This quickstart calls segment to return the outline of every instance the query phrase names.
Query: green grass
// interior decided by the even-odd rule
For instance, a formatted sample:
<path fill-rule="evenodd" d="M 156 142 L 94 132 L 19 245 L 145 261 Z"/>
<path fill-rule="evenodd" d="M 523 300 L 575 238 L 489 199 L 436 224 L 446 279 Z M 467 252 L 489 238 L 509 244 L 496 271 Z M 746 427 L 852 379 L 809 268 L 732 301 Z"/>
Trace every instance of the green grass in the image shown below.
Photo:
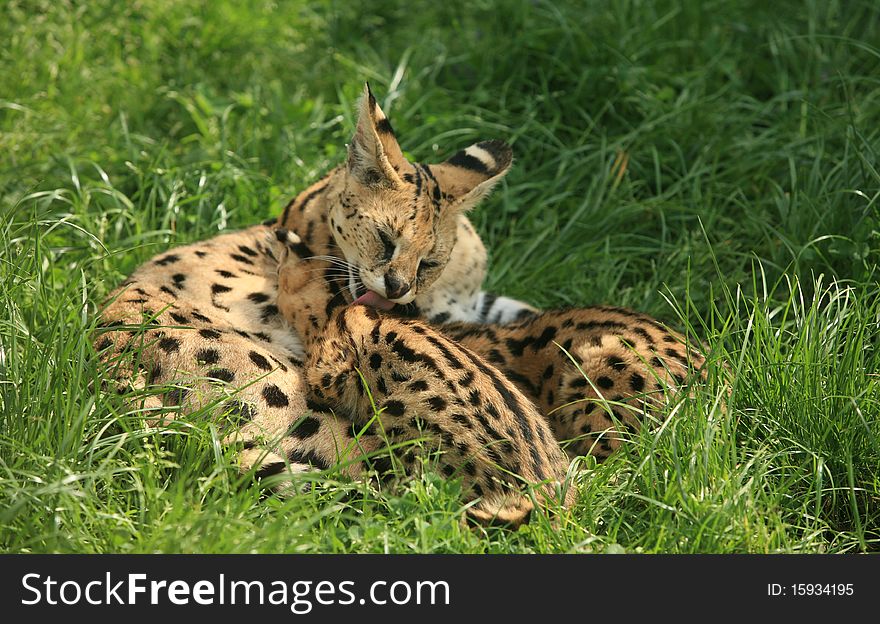
<path fill-rule="evenodd" d="M 880 551 L 880 162 L 880 7 L 870 0 L 653 2 L 635 0 L 422 2 L 102 1 L 12 0 L 0 8 L 0 491 L 0 549 L 10 552 L 797 552 Z M 492 254 L 490 288 L 546 306 L 614 303 L 649 312 L 707 343 L 713 354 L 710 384 L 671 404 L 667 424 L 638 438 L 602 466 L 585 459 L 577 471 L 578 504 L 556 527 L 541 518 L 519 531 L 464 529 L 459 524 L 458 484 L 432 475 L 382 488 L 325 475 L 310 493 L 288 499 L 262 498 L 258 488 L 239 478 L 207 417 L 152 433 L 116 396 L 96 392 L 101 372 L 89 339 L 97 303 L 140 262 L 168 247 L 264 220 L 341 158 L 353 124 L 354 103 L 365 79 L 371 81 L 410 156 L 436 161 L 477 139 L 503 138 L 513 142 L 517 163 L 501 189 L 472 215 Z M 721 379 L 721 361 L 728 362 L 733 380 L 729 399 Z"/>

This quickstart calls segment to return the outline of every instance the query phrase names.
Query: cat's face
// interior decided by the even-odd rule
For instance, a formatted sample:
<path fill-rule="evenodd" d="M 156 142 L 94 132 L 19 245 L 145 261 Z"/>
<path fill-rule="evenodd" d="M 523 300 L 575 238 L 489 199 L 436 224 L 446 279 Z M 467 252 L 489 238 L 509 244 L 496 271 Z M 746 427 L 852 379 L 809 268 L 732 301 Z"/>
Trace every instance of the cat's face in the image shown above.
<path fill-rule="evenodd" d="M 340 247 L 348 265 L 349 288 L 355 298 L 369 291 L 395 304 L 407 304 L 436 281 L 449 261 L 456 240 L 457 224 L 460 215 L 478 203 L 509 169 L 512 158 L 511 148 L 502 141 L 485 141 L 472 145 L 441 164 L 429 165 L 408 162 L 403 156 L 390 124 L 367 87 L 361 103 L 357 128 L 349 148 L 348 162 L 345 171 L 345 188 L 340 200 L 330 209 L 329 222 L 335 242 Z"/>

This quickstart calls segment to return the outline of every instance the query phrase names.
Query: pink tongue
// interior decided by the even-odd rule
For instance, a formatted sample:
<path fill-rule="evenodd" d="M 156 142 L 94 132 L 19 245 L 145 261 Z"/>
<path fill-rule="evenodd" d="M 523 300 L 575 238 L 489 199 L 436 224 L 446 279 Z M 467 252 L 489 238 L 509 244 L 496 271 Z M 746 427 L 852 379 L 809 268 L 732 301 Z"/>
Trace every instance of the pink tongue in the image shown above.
<path fill-rule="evenodd" d="M 392 302 L 372 291 L 367 291 L 365 294 L 359 297 L 353 302 L 355 305 L 360 304 L 380 309 L 384 311 L 390 310 L 394 307 L 395 303 Z"/>

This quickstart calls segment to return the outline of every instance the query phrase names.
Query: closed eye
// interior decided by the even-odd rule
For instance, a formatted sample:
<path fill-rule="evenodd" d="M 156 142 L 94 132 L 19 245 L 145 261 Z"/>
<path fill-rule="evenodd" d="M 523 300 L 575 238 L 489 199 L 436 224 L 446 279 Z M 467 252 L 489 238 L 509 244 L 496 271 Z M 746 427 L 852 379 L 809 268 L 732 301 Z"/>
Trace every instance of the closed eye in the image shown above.
<path fill-rule="evenodd" d="M 383 251 L 383 260 L 387 262 L 391 260 L 396 250 L 396 244 L 381 228 L 378 232 L 379 238 L 384 248 Z"/>
<path fill-rule="evenodd" d="M 419 264 L 418 269 L 418 273 L 421 274 L 434 268 L 438 267 L 441 263 L 437 261 L 429 260 L 422 260 Z"/>

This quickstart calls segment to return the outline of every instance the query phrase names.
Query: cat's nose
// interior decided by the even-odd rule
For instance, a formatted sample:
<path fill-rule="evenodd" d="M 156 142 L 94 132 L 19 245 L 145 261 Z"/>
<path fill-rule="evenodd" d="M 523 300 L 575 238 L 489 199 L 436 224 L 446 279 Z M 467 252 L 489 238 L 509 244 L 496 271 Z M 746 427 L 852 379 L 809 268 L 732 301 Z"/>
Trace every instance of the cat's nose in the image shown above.
<path fill-rule="evenodd" d="M 401 280 L 391 273 L 386 273 L 384 277 L 385 287 L 386 292 L 385 297 L 391 300 L 397 299 L 403 296 L 409 292 L 411 286 L 408 282 Z"/>

